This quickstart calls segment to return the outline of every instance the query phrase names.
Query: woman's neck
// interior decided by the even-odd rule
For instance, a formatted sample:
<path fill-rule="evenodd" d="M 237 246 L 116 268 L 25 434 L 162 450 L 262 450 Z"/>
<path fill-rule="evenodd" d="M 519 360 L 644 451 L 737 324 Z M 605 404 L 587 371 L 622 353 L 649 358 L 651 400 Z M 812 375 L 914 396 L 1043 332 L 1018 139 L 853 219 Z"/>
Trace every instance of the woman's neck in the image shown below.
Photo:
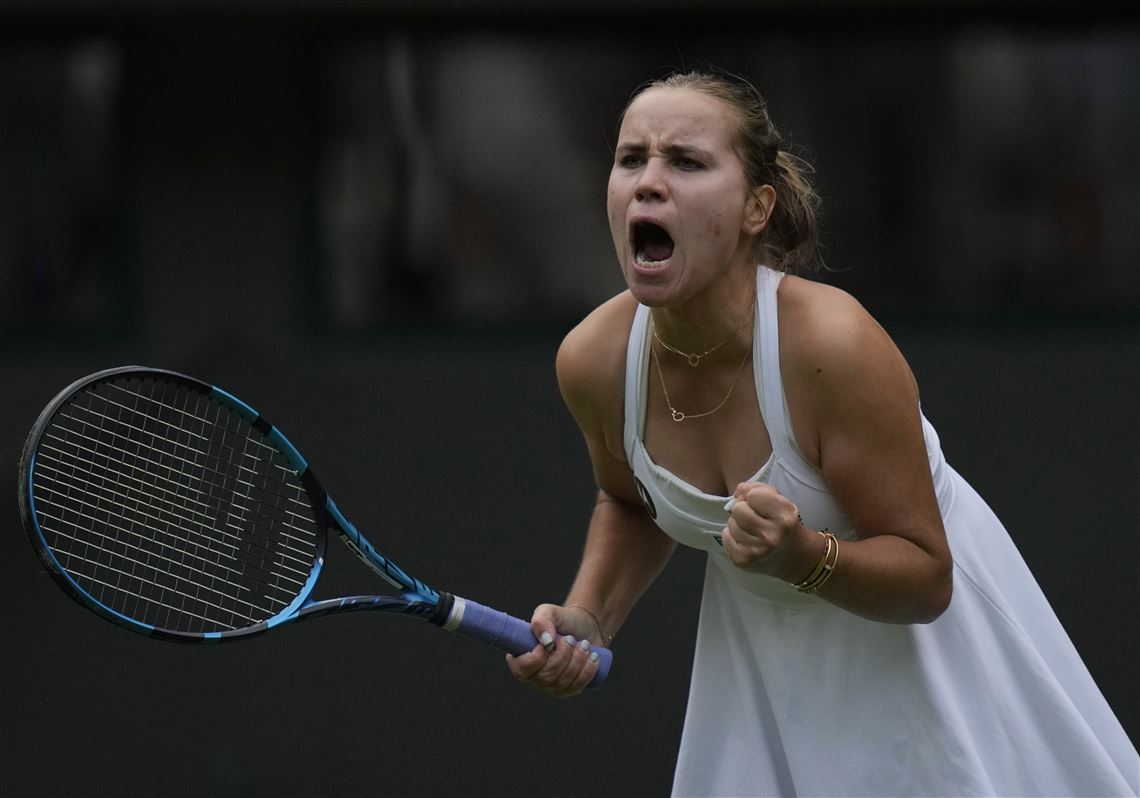
<path fill-rule="evenodd" d="M 747 277 L 747 281 L 735 276 L 732 280 L 724 279 L 715 292 L 711 291 L 689 300 L 682 305 L 667 307 L 655 307 L 651 311 L 655 336 L 664 349 L 697 357 L 738 351 L 740 345 L 747 345 L 751 337 L 751 329 L 748 323 L 752 317 L 756 295 L 754 269 Z"/>

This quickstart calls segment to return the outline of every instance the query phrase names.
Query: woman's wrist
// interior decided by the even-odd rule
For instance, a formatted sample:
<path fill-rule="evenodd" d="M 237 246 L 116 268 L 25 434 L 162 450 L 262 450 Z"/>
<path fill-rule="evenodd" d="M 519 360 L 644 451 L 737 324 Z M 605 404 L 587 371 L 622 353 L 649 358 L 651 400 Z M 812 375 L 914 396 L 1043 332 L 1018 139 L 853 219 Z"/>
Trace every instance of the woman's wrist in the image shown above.
<path fill-rule="evenodd" d="M 792 585 L 801 585 L 813 575 L 827 556 L 829 541 L 826 536 L 827 530 L 819 531 L 807 527 L 801 521 L 791 541 L 792 546 L 777 578 Z"/>
<path fill-rule="evenodd" d="M 808 576 L 799 582 L 792 584 L 797 591 L 812 594 L 817 593 L 830 578 L 838 562 L 839 554 L 839 542 L 835 535 L 825 528 L 817 533 L 825 539 L 825 550 Z"/>
<path fill-rule="evenodd" d="M 613 635 L 607 632 L 605 627 L 598 615 L 594 611 L 581 604 L 573 603 L 564 604 L 564 609 L 575 609 L 586 615 L 597 629 L 598 640 L 603 647 L 609 648 L 613 640 Z"/>

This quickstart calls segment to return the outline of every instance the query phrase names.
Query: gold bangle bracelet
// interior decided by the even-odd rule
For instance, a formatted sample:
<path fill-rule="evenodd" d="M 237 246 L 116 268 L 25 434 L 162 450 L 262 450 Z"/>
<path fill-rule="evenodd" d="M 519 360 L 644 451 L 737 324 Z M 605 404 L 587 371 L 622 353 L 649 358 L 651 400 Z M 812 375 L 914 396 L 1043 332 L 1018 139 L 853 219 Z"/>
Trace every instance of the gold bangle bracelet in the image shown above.
<path fill-rule="evenodd" d="M 812 583 L 816 580 L 822 571 L 827 559 L 831 552 L 831 540 L 826 538 L 825 534 L 826 546 L 825 551 L 810 574 L 803 580 L 794 586 L 799 589 Z"/>
<path fill-rule="evenodd" d="M 802 587 L 797 587 L 800 592 L 811 594 L 817 593 L 829 579 L 833 573 L 839 557 L 839 543 L 837 538 L 832 534 L 828 532 L 829 543 L 834 542 L 834 558 L 827 557 L 824 562 L 824 566 L 821 572 L 814 581 Z M 832 546 L 829 545 L 827 555 L 832 554 Z M 830 558 L 830 562 L 826 561 Z"/>
<path fill-rule="evenodd" d="M 793 585 L 798 590 L 804 590 L 816 581 L 823 571 L 832 552 L 833 542 L 834 538 L 825 530 L 818 532 L 826 538 L 826 547 L 825 551 L 810 574 L 802 581 Z"/>

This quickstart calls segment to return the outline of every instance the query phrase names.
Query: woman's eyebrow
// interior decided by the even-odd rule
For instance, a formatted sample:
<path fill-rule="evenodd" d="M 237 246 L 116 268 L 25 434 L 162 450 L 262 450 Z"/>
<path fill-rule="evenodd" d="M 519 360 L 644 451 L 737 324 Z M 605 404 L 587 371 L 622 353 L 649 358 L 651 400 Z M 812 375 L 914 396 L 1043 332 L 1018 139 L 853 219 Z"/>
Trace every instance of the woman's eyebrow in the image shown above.
<path fill-rule="evenodd" d="M 694 157 L 700 159 L 707 159 L 712 157 L 710 152 L 694 145 L 676 143 L 678 144 L 668 144 L 661 147 L 662 152 L 669 156 Z M 630 154 L 645 154 L 649 149 L 647 145 L 641 142 L 620 142 L 616 149 L 619 152 Z"/>
<path fill-rule="evenodd" d="M 672 144 L 665 145 L 662 149 L 665 154 L 672 156 L 692 157 L 703 160 L 713 157 L 710 152 L 700 147 L 689 144 Z"/>

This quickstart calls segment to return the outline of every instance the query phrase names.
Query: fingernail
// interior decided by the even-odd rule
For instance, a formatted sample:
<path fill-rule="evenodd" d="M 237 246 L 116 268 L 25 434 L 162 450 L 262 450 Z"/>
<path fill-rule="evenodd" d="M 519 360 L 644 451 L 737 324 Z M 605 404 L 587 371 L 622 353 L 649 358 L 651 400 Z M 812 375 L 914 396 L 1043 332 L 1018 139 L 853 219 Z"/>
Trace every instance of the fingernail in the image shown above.
<path fill-rule="evenodd" d="M 545 648 L 550 649 L 554 643 L 554 639 L 552 635 L 549 631 L 544 631 L 541 635 L 539 639 L 541 643 Z"/>
<path fill-rule="evenodd" d="M 588 640 L 584 639 L 578 643 L 578 648 L 583 651 L 590 651 L 590 644 Z"/>
<path fill-rule="evenodd" d="M 571 646 L 575 645 L 577 641 L 572 635 L 566 635 L 564 639 L 567 644 Z"/>
<path fill-rule="evenodd" d="M 592 663 L 596 663 L 599 659 L 599 655 L 597 651 L 592 651 L 589 656 L 589 661 Z"/>

